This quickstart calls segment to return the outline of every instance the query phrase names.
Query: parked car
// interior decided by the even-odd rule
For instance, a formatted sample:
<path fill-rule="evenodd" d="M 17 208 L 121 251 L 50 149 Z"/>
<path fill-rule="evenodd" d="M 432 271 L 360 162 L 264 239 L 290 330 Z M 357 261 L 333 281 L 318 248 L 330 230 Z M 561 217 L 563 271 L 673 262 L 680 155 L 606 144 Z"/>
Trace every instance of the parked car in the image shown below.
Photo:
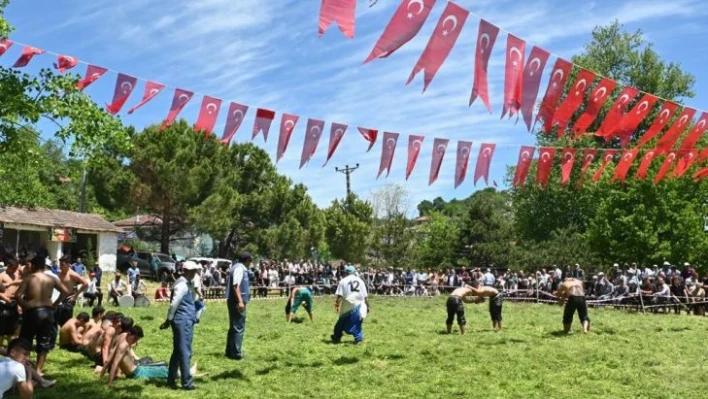
<path fill-rule="evenodd" d="M 137 252 L 133 251 L 127 252 L 119 250 L 117 254 L 117 267 L 119 271 L 124 272 L 130 267 L 131 261 L 135 261 L 142 276 L 150 278 L 157 281 L 161 281 L 166 280 L 167 276 L 175 272 L 175 261 L 168 255 L 160 253 L 146 252 Z"/>

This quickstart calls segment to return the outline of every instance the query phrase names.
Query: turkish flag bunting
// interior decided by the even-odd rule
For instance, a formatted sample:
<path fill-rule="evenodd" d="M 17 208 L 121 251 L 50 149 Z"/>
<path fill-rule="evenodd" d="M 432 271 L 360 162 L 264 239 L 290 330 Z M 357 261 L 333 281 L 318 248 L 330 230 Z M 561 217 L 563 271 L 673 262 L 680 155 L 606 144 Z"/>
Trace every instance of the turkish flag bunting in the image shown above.
<path fill-rule="evenodd" d="M 521 112 L 524 120 L 527 126 L 527 130 L 530 131 L 532 122 L 534 109 L 540 86 L 540 82 L 543 75 L 543 71 L 549 57 L 549 53 L 540 47 L 534 46 L 531 51 L 523 73 L 523 81 L 521 107 Z"/>
<path fill-rule="evenodd" d="M 593 90 L 584 112 L 576 121 L 573 128 L 574 134 L 576 138 L 584 134 L 596 118 L 603 105 L 607 100 L 617 84 L 615 81 L 607 78 L 602 78 L 598 84 Z"/>
<path fill-rule="evenodd" d="M 353 38 L 355 30 L 355 14 L 356 0 L 322 0 L 319 18 L 319 36 L 321 37 L 329 26 L 335 21 L 344 35 L 349 38 Z"/>
<path fill-rule="evenodd" d="M 97 80 L 107 72 L 108 69 L 93 65 L 88 65 L 87 70 L 82 80 L 77 83 L 77 87 L 79 90 L 83 90 Z"/>
<path fill-rule="evenodd" d="M 78 59 L 70 56 L 62 55 L 58 55 L 56 63 L 53 63 L 54 68 L 58 70 L 60 73 L 64 73 L 67 70 L 74 68 L 78 64 Z"/>
<path fill-rule="evenodd" d="M 315 152 L 321 137 L 324 126 L 324 121 L 315 119 L 309 118 L 306 130 L 305 138 L 301 155 L 300 170 L 311 158 Z"/>
<path fill-rule="evenodd" d="M 489 97 L 488 84 L 488 65 L 491 54 L 499 32 L 499 28 L 483 19 L 480 21 L 476 48 L 473 86 L 469 102 L 470 107 L 479 96 L 491 115 L 492 111 Z"/>
<path fill-rule="evenodd" d="M 570 178 L 573 166 L 574 166 L 577 150 L 574 148 L 564 148 L 561 155 L 561 184 L 567 184 Z"/>
<path fill-rule="evenodd" d="M 547 133 L 550 132 L 551 125 L 553 121 L 553 116 L 563 91 L 566 82 L 572 69 L 572 63 L 562 59 L 558 58 L 555 63 L 552 74 L 549 80 L 547 88 L 536 118 L 536 123 L 540 120 L 544 121 L 543 131 Z"/>
<path fill-rule="evenodd" d="M 389 56 L 417 35 L 432 10 L 435 0 L 403 0 L 398 7 L 385 29 L 383 33 L 376 43 L 372 51 L 364 62 L 364 64 L 376 58 L 384 58 Z"/>
<path fill-rule="evenodd" d="M 667 101 L 663 103 L 663 104 L 656 118 L 646 132 L 645 131 L 637 144 L 636 148 L 640 148 L 656 137 L 663 129 L 669 121 L 671 117 L 678 110 L 678 104 Z"/>
<path fill-rule="evenodd" d="M 361 134 L 364 138 L 366 140 L 370 143 L 367 152 L 371 150 L 377 139 L 378 131 L 379 130 L 366 128 L 358 127 L 358 129 Z"/>
<path fill-rule="evenodd" d="M 705 132 L 708 128 L 708 112 L 702 112 L 701 116 L 695 125 L 691 130 L 682 143 L 680 149 L 684 150 L 688 150 L 694 147 L 695 145 Z"/>
<path fill-rule="evenodd" d="M 414 135 L 409 135 L 408 152 L 408 157 L 405 178 L 407 181 L 414 168 L 421 150 L 422 142 L 424 140 L 424 136 Z"/>
<path fill-rule="evenodd" d="M 636 158 L 638 154 L 638 149 L 632 149 L 624 152 L 616 168 L 612 179 L 613 181 L 618 180 L 621 182 L 624 182 L 631 166 Z"/>
<path fill-rule="evenodd" d="M 678 177 L 682 177 L 686 172 L 694 163 L 698 156 L 698 150 L 692 149 L 686 152 L 681 158 L 679 158 L 676 166 L 673 172 L 673 176 Z M 684 151 L 683 149 L 679 151 Z"/>
<path fill-rule="evenodd" d="M 510 117 L 520 110 L 521 104 L 523 81 L 525 50 L 525 41 L 511 34 L 508 34 L 507 41 L 504 94 L 504 101 L 501 119 L 509 112 Z"/>
<path fill-rule="evenodd" d="M 204 95 L 199 114 L 194 127 L 195 131 L 204 131 L 209 134 L 212 134 L 214 126 L 218 117 L 222 101 L 222 100 L 209 96 Z"/>
<path fill-rule="evenodd" d="M 697 171 L 692 175 L 692 179 L 694 179 L 694 182 L 698 182 L 708 177 L 708 168 L 704 168 Z"/>
<path fill-rule="evenodd" d="M 638 125 L 644 120 L 652 109 L 658 98 L 650 94 L 645 94 L 628 113 L 623 116 L 619 123 L 618 133 L 623 141 L 629 141 L 632 135 L 637 129 Z"/>
<path fill-rule="evenodd" d="M 489 171 L 491 163 L 495 150 L 496 144 L 488 143 L 482 143 L 478 156 L 476 164 L 474 180 L 475 187 L 479 179 L 483 177 L 486 185 L 488 185 L 488 181 Z"/>
<path fill-rule="evenodd" d="M 468 17 L 469 11 L 451 2 L 448 2 L 427 45 L 410 74 L 406 86 L 410 83 L 418 72 L 424 70 L 424 92 L 451 51 Z"/>
<path fill-rule="evenodd" d="M 708 159 L 708 148 L 703 148 L 705 149 L 700 150 L 698 154 L 696 162 L 701 163 L 705 160 Z"/>
<path fill-rule="evenodd" d="M 551 147 L 541 147 L 539 150 L 539 157 L 537 167 L 537 171 L 536 182 L 540 185 L 545 188 L 547 186 L 548 178 L 550 174 L 554 161 L 556 149 Z"/>
<path fill-rule="evenodd" d="M 676 151 L 672 150 L 668 152 L 668 153 L 654 180 L 654 185 L 660 182 L 671 168 L 677 156 Z M 659 154 L 661 153 L 657 153 L 657 155 Z"/>
<path fill-rule="evenodd" d="M 598 181 L 602 176 L 608 164 L 613 161 L 614 156 L 617 154 L 618 150 L 605 150 L 603 156 L 603 163 L 593 176 L 592 180 L 594 181 Z"/>
<path fill-rule="evenodd" d="M 441 166 L 449 141 L 449 139 L 435 138 L 433 151 L 431 163 L 431 167 L 429 177 L 429 185 L 433 184 L 438 178 L 439 173 Z"/>
<path fill-rule="evenodd" d="M 514 177 L 513 182 L 513 187 L 521 186 L 525 183 L 526 177 L 535 151 L 535 147 L 529 146 L 522 146 L 520 150 L 519 156 Z"/>
<path fill-rule="evenodd" d="M 583 162 L 581 168 L 581 173 L 584 177 L 589 167 L 593 162 L 595 159 L 597 155 L 597 150 L 595 149 L 584 149 L 583 154 Z"/>
<path fill-rule="evenodd" d="M 273 121 L 275 117 L 275 112 L 271 110 L 260 108 L 258 108 L 256 114 L 252 135 L 252 139 L 255 139 L 259 132 L 263 132 L 264 141 L 267 142 L 269 130 Z"/>
<path fill-rule="evenodd" d="M 328 152 L 326 160 L 322 167 L 324 167 L 328 162 L 333 155 L 336 150 L 348 127 L 348 125 L 337 123 L 332 123 L 331 127 Z"/>
<path fill-rule="evenodd" d="M 106 108 L 107 112 L 113 115 L 117 114 L 121 109 L 131 94 L 137 82 L 137 78 L 122 73 L 118 73 L 116 82 L 113 99 L 111 104 L 106 104 Z"/>
<path fill-rule="evenodd" d="M 631 101 L 639 92 L 638 90 L 631 87 L 625 87 L 621 92 L 605 116 L 605 118 L 595 135 L 605 137 L 608 141 L 619 132 L 619 124 L 625 115 L 625 111 L 627 106 Z"/>
<path fill-rule="evenodd" d="M 455 182 L 455 188 L 456 188 L 463 183 L 466 177 L 466 173 L 468 166 L 472 143 L 467 141 L 458 141 L 456 159 Z"/>
<path fill-rule="evenodd" d="M 144 93 L 141 101 L 126 112 L 129 114 L 131 114 L 136 110 L 141 107 L 148 102 L 158 95 L 165 87 L 165 85 L 156 82 L 148 81 L 145 86 Z"/>
<path fill-rule="evenodd" d="M 22 52 L 20 56 L 13 65 L 14 69 L 15 68 L 25 67 L 32 59 L 35 55 L 39 55 L 44 53 L 46 51 L 41 49 L 30 46 L 24 46 Z"/>
<path fill-rule="evenodd" d="M 172 103 L 167 117 L 160 128 L 163 129 L 170 125 L 176 118 L 185 106 L 192 98 L 194 93 L 183 89 L 176 88 L 173 97 Z"/>
<path fill-rule="evenodd" d="M 281 120 L 280 131 L 277 149 L 277 153 L 276 162 L 278 162 L 282 157 L 287 149 L 291 136 L 295 126 L 299 119 L 299 116 L 294 115 L 290 114 L 283 114 Z"/>
<path fill-rule="evenodd" d="M 666 153 L 676 142 L 681 135 L 691 122 L 697 110 L 690 108 L 684 108 L 684 109 L 678 118 L 667 131 L 659 140 L 657 143 L 656 148 L 659 153 Z"/>
<path fill-rule="evenodd" d="M 386 178 L 389 175 L 392 162 L 394 156 L 397 142 L 399 135 L 398 133 L 384 132 L 382 150 L 379 172 L 378 171 L 377 180 L 385 169 L 386 171 Z"/>
<path fill-rule="evenodd" d="M 0 56 L 4 55 L 11 46 L 12 48 L 12 46 L 14 42 L 8 39 L 4 39 L 0 38 Z"/>
<path fill-rule="evenodd" d="M 558 124 L 558 137 L 560 137 L 564 134 L 570 119 L 583 102 L 586 93 L 595 78 L 595 74 L 585 69 L 581 69 L 577 76 L 576 80 L 573 85 L 569 90 L 564 100 L 554 114 L 551 128 L 554 124 Z"/>
<path fill-rule="evenodd" d="M 641 162 L 636 174 L 636 177 L 641 180 L 645 179 L 649 168 L 656 154 L 655 149 L 651 149 L 644 154 Z"/>
<path fill-rule="evenodd" d="M 233 137 L 236 133 L 240 127 L 244 119 L 249 107 L 245 105 L 233 102 L 231 102 L 227 113 L 225 126 L 222 137 L 220 141 L 225 144 L 229 144 Z M 272 117 L 270 120 L 272 121 Z"/>

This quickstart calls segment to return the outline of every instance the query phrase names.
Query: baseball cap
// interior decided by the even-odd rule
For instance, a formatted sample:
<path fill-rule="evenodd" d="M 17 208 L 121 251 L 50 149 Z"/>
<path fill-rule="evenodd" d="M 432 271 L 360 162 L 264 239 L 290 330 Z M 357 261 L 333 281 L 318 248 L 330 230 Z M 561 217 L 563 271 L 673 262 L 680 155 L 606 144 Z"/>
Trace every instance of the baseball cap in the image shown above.
<path fill-rule="evenodd" d="M 182 269 L 187 270 L 200 270 L 201 268 L 201 266 L 195 262 L 193 261 L 187 260 L 189 261 L 185 261 L 182 266 Z"/>
<path fill-rule="evenodd" d="M 665 266 L 670 266 L 670 263 L 668 261 L 664 261 L 663 264 Z"/>
<path fill-rule="evenodd" d="M 345 272 L 350 273 L 354 273 L 356 272 L 356 268 L 352 265 L 349 265 L 344 268 Z"/>
<path fill-rule="evenodd" d="M 690 267 L 690 263 L 686 262 L 685 261 L 684 266 L 688 267 L 689 265 Z"/>

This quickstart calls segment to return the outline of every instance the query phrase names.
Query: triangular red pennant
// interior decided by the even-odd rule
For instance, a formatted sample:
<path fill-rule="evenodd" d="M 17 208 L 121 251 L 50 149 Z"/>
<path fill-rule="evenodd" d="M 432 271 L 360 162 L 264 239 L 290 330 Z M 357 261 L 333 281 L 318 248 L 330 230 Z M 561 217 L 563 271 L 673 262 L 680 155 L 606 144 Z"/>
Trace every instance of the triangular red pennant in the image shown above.
<path fill-rule="evenodd" d="M 547 185 L 548 180 L 554 161 L 556 149 L 552 147 L 541 147 L 539 150 L 539 156 L 537 166 L 537 170 L 536 183 L 545 188 Z"/>
<path fill-rule="evenodd" d="M 348 125 L 337 123 L 332 123 L 331 128 L 330 135 L 328 152 L 326 160 L 323 166 L 324 168 L 328 162 L 333 155 L 336 150 L 346 131 L 348 127 Z"/>
<path fill-rule="evenodd" d="M 222 100 L 209 96 L 204 95 L 197 121 L 194 127 L 195 131 L 205 131 L 208 135 L 212 134 L 221 106 Z"/>
<path fill-rule="evenodd" d="M 381 36 L 376 43 L 372 51 L 364 62 L 364 64 L 376 58 L 384 58 L 389 56 L 417 35 L 429 15 L 436 0 L 403 0 L 392 17 Z"/>
<path fill-rule="evenodd" d="M 621 158 L 615 170 L 612 180 L 614 181 L 619 180 L 620 182 L 624 182 L 631 166 L 636 158 L 638 153 L 638 149 L 631 149 L 633 150 L 628 150 L 623 153 Z"/>
<path fill-rule="evenodd" d="M 77 83 L 77 87 L 79 90 L 83 90 L 97 80 L 107 72 L 108 69 L 93 65 L 88 65 L 85 75 L 82 80 Z"/>
<path fill-rule="evenodd" d="M 295 126 L 299 119 L 299 116 L 290 114 L 283 114 L 281 121 L 279 139 L 278 143 L 277 150 L 276 162 L 278 162 L 282 157 L 287 149 L 291 136 Z"/>
<path fill-rule="evenodd" d="M 483 19 L 480 21 L 476 48 L 475 59 L 474 78 L 472 91 L 470 96 L 469 105 L 471 106 L 474 101 L 479 97 L 487 108 L 490 114 L 492 113 L 491 102 L 490 104 L 488 85 L 488 65 L 491 54 L 499 32 L 499 28 L 488 22 Z"/>
<path fill-rule="evenodd" d="M 626 141 L 628 141 L 634 133 L 639 125 L 648 115 L 658 99 L 657 97 L 650 94 L 645 94 L 625 116 L 623 116 L 619 123 L 618 135 Z M 628 136 L 630 138 L 624 138 Z"/>
<path fill-rule="evenodd" d="M 583 152 L 582 157 L 583 155 L 583 161 L 581 169 L 581 173 L 584 177 L 589 167 L 594 161 L 597 155 L 597 150 L 595 149 L 584 149 Z"/>
<path fill-rule="evenodd" d="M 564 148 L 561 155 L 561 184 L 567 184 L 570 178 L 573 166 L 574 166 L 577 150 L 574 148 Z"/>
<path fill-rule="evenodd" d="M 301 155 L 300 170 L 311 158 L 315 152 L 321 137 L 324 126 L 324 121 L 310 118 L 308 120 L 305 134 L 305 138 Z"/>
<path fill-rule="evenodd" d="M 690 124 L 697 110 L 690 108 L 684 108 L 681 114 L 662 137 L 657 141 L 656 149 L 660 154 L 665 153 L 675 144 L 678 139 Z"/>
<path fill-rule="evenodd" d="M 358 127 L 358 129 L 361 134 L 364 138 L 366 140 L 369 142 L 369 146 L 366 152 L 370 151 L 373 146 L 376 142 L 378 133 L 378 131 L 379 130 L 360 127 Z"/>
<path fill-rule="evenodd" d="M 466 141 L 458 141 L 456 158 L 455 181 L 455 188 L 459 187 L 464 181 L 466 177 L 466 173 L 468 166 L 472 144 L 472 142 Z"/>
<path fill-rule="evenodd" d="M 398 133 L 384 132 L 382 150 L 379 172 L 378 171 L 377 180 L 385 169 L 386 171 L 386 178 L 389 175 L 392 162 L 395 152 L 397 142 L 399 135 Z"/>
<path fill-rule="evenodd" d="M 254 123 L 252 139 L 255 139 L 257 135 L 261 132 L 263 133 L 264 141 L 267 142 L 269 130 L 273 121 L 275 117 L 275 112 L 271 110 L 261 108 L 257 108 L 256 117 Z"/>
<path fill-rule="evenodd" d="M 131 94 L 137 82 L 137 78 L 122 73 L 118 73 L 116 82 L 113 99 L 111 104 L 106 104 L 106 108 L 107 112 L 113 115 L 118 114 Z"/>
<path fill-rule="evenodd" d="M 182 110 L 185 106 L 192 98 L 194 93 L 183 89 L 176 88 L 174 93 L 173 98 L 168 115 L 161 127 L 162 130 L 167 127 L 175 120 L 177 116 Z"/>
<path fill-rule="evenodd" d="M 708 112 L 703 112 L 694 127 L 690 131 L 679 148 L 685 151 L 693 148 L 698 141 L 708 129 Z"/>
<path fill-rule="evenodd" d="M 686 151 L 685 155 L 680 158 L 679 159 L 675 168 L 674 167 L 673 176 L 681 178 L 686 172 L 694 163 L 698 156 L 698 150 L 692 149 Z"/>
<path fill-rule="evenodd" d="M 507 41 L 504 92 L 504 100 L 501 118 L 503 118 L 508 112 L 510 117 L 520 110 L 521 104 L 521 96 L 523 84 L 523 73 L 525 54 L 525 41 L 511 34 L 508 34 Z"/>
<path fill-rule="evenodd" d="M 165 85 L 156 82 L 148 81 L 145 86 L 144 93 L 141 101 L 126 112 L 129 114 L 131 114 L 136 110 L 144 105 L 158 95 L 165 87 Z"/>
<path fill-rule="evenodd" d="M 578 118 L 573 127 L 573 131 L 576 138 L 585 133 L 590 126 L 595 120 L 599 112 L 607 100 L 617 84 L 615 81 L 607 78 L 602 78 L 596 87 L 594 88 L 586 105 L 584 113 Z"/>
<path fill-rule="evenodd" d="M 585 69 L 581 69 L 577 76 L 576 80 L 570 89 L 565 99 L 554 113 L 552 126 L 556 124 L 558 125 L 558 137 L 564 136 L 569 120 L 583 102 L 585 95 L 593 81 L 595 77 L 595 74 Z"/>
<path fill-rule="evenodd" d="M 533 157 L 535 151 L 535 147 L 529 146 L 522 146 L 519 153 L 519 156 L 513 181 L 513 187 L 520 187 L 524 185 Z"/>
<path fill-rule="evenodd" d="M 484 178 L 485 185 L 488 185 L 488 179 L 491 162 L 495 151 L 496 144 L 488 143 L 482 143 L 480 149 L 477 159 L 474 178 L 474 184 L 476 184 L 480 178 Z"/>
<path fill-rule="evenodd" d="M 626 116 L 625 111 L 628 105 L 636 96 L 638 94 L 638 90 L 631 87 L 625 87 L 620 93 L 618 97 L 608 111 L 600 127 L 594 135 L 604 137 L 609 141 L 613 137 L 619 133 L 619 122 Z"/>
<path fill-rule="evenodd" d="M 521 112 L 528 131 L 530 131 L 533 118 L 533 114 L 537 99 L 543 72 L 550 54 L 540 47 L 534 46 L 531 51 L 523 73 L 523 84 L 521 108 Z"/>
<path fill-rule="evenodd" d="M 220 142 L 225 144 L 229 144 L 236 133 L 240 127 L 244 119 L 249 107 L 246 105 L 240 104 L 235 102 L 231 102 L 227 113 L 225 127 Z"/>
<path fill-rule="evenodd" d="M 655 150 L 653 149 L 648 151 L 643 155 L 642 160 L 636 174 L 636 178 L 643 181 L 646 177 L 649 168 L 655 156 Z"/>
<path fill-rule="evenodd" d="M 336 22 L 343 34 L 349 38 L 353 38 L 355 29 L 355 14 L 356 0 L 322 0 L 319 18 L 319 36 L 321 37 L 329 26 L 334 22 Z"/>
<path fill-rule="evenodd" d="M 654 180 L 654 184 L 658 184 L 662 180 L 671 168 L 676 158 L 676 151 L 671 150 L 673 151 L 669 151 L 667 155 Z"/>
<path fill-rule="evenodd" d="M 678 109 L 678 104 L 667 101 L 663 103 L 663 104 L 657 116 L 650 127 L 646 130 L 637 144 L 636 148 L 640 148 L 659 135 L 670 119 Z"/>
<path fill-rule="evenodd" d="M 64 73 L 67 70 L 74 68 L 78 64 L 78 59 L 70 56 L 62 55 L 58 55 L 57 62 L 53 64 L 54 68 L 58 70 L 60 73 Z"/>
<path fill-rule="evenodd" d="M 421 150 L 422 142 L 424 138 L 423 136 L 413 135 L 409 135 L 408 152 L 408 157 L 405 178 L 407 181 L 414 168 Z"/>
<path fill-rule="evenodd" d="M 8 39 L 6 39 L 0 38 L 0 56 L 4 55 L 13 44 L 14 42 Z"/>
<path fill-rule="evenodd" d="M 22 52 L 20 56 L 13 65 L 14 68 L 19 68 L 27 66 L 34 56 L 42 54 L 46 51 L 41 49 L 30 46 L 24 46 Z"/>
<path fill-rule="evenodd" d="M 597 182 L 601 178 L 605 170 L 609 163 L 613 161 L 614 157 L 618 151 L 616 150 L 605 150 L 603 156 L 603 162 L 599 169 L 594 173 L 592 180 Z"/>
<path fill-rule="evenodd" d="M 406 86 L 410 83 L 418 72 L 424 69 L 424 85 L 423 92 L 425 91 L 439 69 L 442 65 L 454 46 L 457 39 L 468 17 L 469 11 L 451 2 L 449 2 L 444 10 L 432 35 L 427 45 L 410 74 Z"/>
<path fill-rule="evenodd" d="M 431 167 L 429 177 L 429 185 L 431 185 L 438 179 L 439 173 L 445 154 L 449 141 L 448 139 L 436 138 L 434 140 L 433 152 L 431 162 Z"/>
<path fill-rule="evenodd" d="M 551 74 L 545 94 L 536 117 L 536 122 L 544 120 L 543 131 L 548 135 L 553 121 L 553 116 L 562 94 L 566 82 L 570 75 L 573 64 L 565 60 L 558 58 L 555 63 L 552 74 Z"/>

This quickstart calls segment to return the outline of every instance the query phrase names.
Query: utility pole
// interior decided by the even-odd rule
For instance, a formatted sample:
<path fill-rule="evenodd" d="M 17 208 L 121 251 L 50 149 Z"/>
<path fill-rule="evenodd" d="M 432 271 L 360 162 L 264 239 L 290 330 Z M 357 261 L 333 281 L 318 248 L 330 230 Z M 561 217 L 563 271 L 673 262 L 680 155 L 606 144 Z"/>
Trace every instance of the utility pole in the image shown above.
<path fill-rule="evenodd" d="M 80 195 L 79 212 L 81 213 L 85 213 L 86 197 L 86 188 L 87 172 L 85 164 L 82 173 L 81 181 L 80 186 Z"/>
<path fill-rule="evenodd" d="M 335 167 L 335 171 L 338 172 L 345 174 L 346 178 L 346 182 L 347 196 L 351 195 L 351 191 L 350 176 L 352 172 L 359 168 L 359 164 L 358 163 L 353 167 L 349 167 L 349 165 L 346 165 L 345 168 L 340 169 L 339 167 Z"/>

